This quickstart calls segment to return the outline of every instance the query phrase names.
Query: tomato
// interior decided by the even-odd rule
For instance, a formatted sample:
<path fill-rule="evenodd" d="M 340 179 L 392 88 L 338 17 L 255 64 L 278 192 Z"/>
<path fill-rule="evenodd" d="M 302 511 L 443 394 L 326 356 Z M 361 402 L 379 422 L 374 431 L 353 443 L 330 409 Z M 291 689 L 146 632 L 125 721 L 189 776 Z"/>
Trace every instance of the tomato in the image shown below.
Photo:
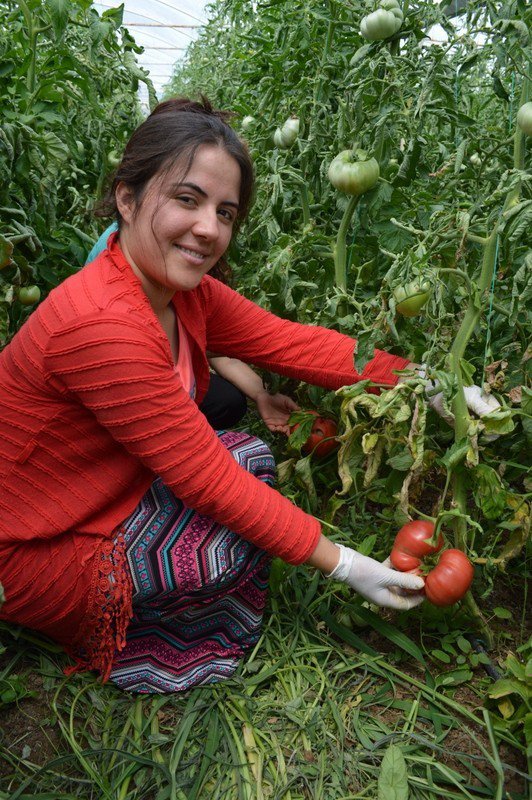
<path fill-rule="evenodd" d="M 332 161 L 328 170 L 328 176 L 333 186 L 349 195 L 358 196 L 373 188 L 377 182 L 380 174 L 379 165 L 375 158 L 368 158 L 365 151 L 357 149 L 341 151 Z"/>
<path fill-rule="evenodd" d="M 532 101 L 525 103 L 519 108 L 517 115 L 517 124 L 524 133 L 529 136 L 532 136 Z"/>
<path fill-rule="evenodd" d="M 256 120 L 253 116 L 248 115 L 243 118 L 241 124 L 242 130 L 246 130 L 252 127 Z"/>
<path fill-rule="evenodd" d="M 18 293 L 18 297 L 21 304 L 27 306 L 33 305 L 39 302 L 41 296 L 41 292 L 38 286 L 33 285 L 26 287 L 21 287 Z"/>
<path fill-rule="evenodd" d="M 299 119 L 295 117 L 288 118 L 281 128 L 277 128 L 274 134 L 274 144 L 281 149 L 287 149 L 295 142 L 298 136 L 300 124 Z"/>
<path fill-rule="evenodd" d="M 370 41 L 376 41 L 386 39 L 390 37 L 400 29 L 403 19 L 403 15 L 397 0 L 381 0 L 380 7 L 375 11 L 363 17 L 360 28 L 360 32 L 363 37 Z"/>
<path fill-rule="evenodd" d="M 480 156 L 477 152 L 474 152 L 470 157 L 470 162 L 475 166 L 481 166 L 482 162 L 482 160 Z"/>
<path fill-rule="evenodd" d="M 114 168 L 118 167 L 121 162 L 121 158 L 120 157 L 116 150 L 110 150 L 107 155 L 107 163 L 109 167 Z"/>
<path fill-rule="evenodd" d="M 395 307 L 397 312 L 406 317 L 415 317 L 429 299 L 431 292 L 431 288 L 428 282 L 419 283 L 414 281 L 403 286 L 396 287 L 393 291 L 393 295 L 396 305 Z"/>
<path fill-rule="evenodd" d="M 437 606 L 444 607 L 452 605 L 462 598 L 471 586 L 474 574 L 473 566 L 467 557 L 462 551 L 455 549 L 448 549 L 441 554 L 437 566 L 425 577 L 425 592 L 428 600 Z"/>
<path fill-rule="evenodd" d="M 400 571 L 407 571 L 414 570 L 421 566 L 423 558 L 439 551 L 444 543 L 443 536 L 440 534 L 436 545 L 431 545 L 426 541 L 432 538 L 435 528 L 433 522 L 421 520 L 413 520 L 402 527 L 396 536 L 390 556 L 391 564 Z"/>
<path fill-rule="evenodd" d="M 320 416 L 316 411 L 309 411 L 308 413 L 316 417 L 311 429 L 310 435 L 302 447 L 302 452 L 306 455 L 311 453 L 319 458 L 323 458 L 338 448 L 339 444 L 334 438 L 337 432 L 337 426 L 334 420 Z M 291 427 L 291 433 L 299 427 L 298 423 Z"/>

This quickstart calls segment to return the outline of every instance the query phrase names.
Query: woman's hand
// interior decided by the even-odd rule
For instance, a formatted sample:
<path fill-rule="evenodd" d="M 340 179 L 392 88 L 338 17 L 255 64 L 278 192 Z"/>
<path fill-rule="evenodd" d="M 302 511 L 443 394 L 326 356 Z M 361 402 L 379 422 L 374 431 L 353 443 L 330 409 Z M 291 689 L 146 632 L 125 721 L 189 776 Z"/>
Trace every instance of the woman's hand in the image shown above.
<path fill-rule="evenodd" d="M 422 591 L 425 582 L 422 577 L 408 573 L 399 572 L 386 566 L 388 561 L 383 564 L 352 549 L 341 545 L 336 545 L 340 551 L 338 564 L 326 577 L 344 582 L 366 599 L 379 606 L 400 610 L 408 610 L 420 604 L 424 598 Z"/>
<path fill-rule="evenodd" d="M 255 402 L 260 415 L 270 431 L 275 432 L 280 432 L 289 435 L 290 429 L 288 422 L 290 415 L 293 411 L 299 410 L 299 406 L 289 397 L 279 393 L 271 395 L 266 390 L 262 390 L 253 398 Z"/>

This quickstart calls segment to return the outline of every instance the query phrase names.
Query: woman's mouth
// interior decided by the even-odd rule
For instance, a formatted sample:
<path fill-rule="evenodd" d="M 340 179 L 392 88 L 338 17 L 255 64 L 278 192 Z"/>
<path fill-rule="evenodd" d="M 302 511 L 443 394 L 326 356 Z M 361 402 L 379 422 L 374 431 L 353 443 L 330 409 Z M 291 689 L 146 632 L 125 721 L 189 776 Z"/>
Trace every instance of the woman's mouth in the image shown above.
<path fill-rule="evenodd" d="M 202 262 L 206 259 L 207 255 L 198 251 L 176 244 L 175 246 L 179 251 L 192 258 L 200 262 Z"/>

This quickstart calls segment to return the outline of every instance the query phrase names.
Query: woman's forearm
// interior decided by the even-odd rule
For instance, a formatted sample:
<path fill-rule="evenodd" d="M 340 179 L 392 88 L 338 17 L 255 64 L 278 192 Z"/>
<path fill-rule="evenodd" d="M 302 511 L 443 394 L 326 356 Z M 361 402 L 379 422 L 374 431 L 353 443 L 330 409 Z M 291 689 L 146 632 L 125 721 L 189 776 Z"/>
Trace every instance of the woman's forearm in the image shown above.
<path fill-rule="evenodd" d="M 256 401 L 259 394 L 266 391 L 261 378 L 253 369 L 243 362 L 237 359 L 223 356 L 213 356 L 209 355 L 208 358 L 209 363 L 216 372 L 224 378 L 233 384 L 251 400 Z"/>

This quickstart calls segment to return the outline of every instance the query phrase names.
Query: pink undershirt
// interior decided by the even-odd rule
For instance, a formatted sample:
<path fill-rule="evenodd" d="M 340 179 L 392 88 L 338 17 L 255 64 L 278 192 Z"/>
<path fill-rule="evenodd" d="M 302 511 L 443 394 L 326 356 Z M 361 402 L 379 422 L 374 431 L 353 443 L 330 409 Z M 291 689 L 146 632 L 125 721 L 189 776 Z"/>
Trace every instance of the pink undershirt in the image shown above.
<path fill-rule="evenodd" d="M 175 372 L 179 373 L 183 386 L 192 399 L 196 393 L 196 383 L 192 364 L 192 360 L 188 337 L 185 329 L 176 313 L 176 318 L 178 327 L 179 341 L 179 350 L 177 362 L 174 368 Z"/>

